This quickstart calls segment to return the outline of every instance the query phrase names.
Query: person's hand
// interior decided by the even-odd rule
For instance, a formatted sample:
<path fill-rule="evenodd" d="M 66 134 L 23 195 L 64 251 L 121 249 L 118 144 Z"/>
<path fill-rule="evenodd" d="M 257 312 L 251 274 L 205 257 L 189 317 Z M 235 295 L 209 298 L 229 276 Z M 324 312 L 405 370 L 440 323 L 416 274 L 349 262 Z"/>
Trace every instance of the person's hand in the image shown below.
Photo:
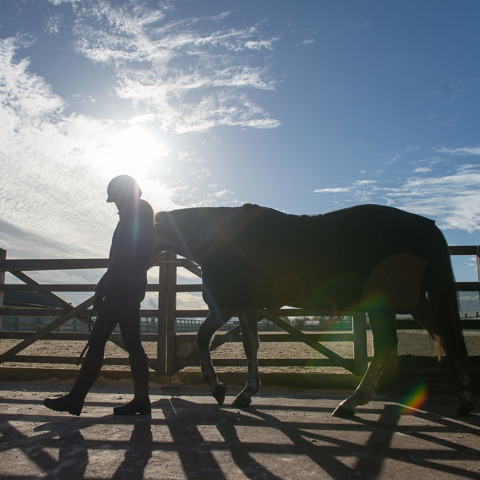
<path fill-rule="evenodd" d="M 98 312 L 100 312 L 102 308 L 104 299 L 107 294 L 109 290 L 109 283 L 108 278 L 105 274 L 97 284 L 95 288 L 95 297 L 93 305 L 93 309 Z"/>
<path fill-rule="evenodd" d="M 110 283 L 109 278 L 106 274 L 101 277 L 101 278 L 95 287 L 95 294 L 101 297 L 105 297 L 107 294 L 110 288 Z"/>
<path fill-rule="evenodd" d="M 96 292 L 93 304 L 93 311 L 100 313 L 103 307 L 103 304 L 104 296 L 97 293 Z"/>

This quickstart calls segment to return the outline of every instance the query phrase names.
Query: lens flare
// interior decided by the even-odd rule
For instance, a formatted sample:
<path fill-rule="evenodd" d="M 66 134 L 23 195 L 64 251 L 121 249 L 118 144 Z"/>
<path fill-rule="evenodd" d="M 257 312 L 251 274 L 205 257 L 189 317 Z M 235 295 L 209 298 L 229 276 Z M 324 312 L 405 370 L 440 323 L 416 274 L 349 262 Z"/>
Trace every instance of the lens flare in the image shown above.
<path fill-rule="evenodd" d="M 408 391 L 400 401 L 398 407 L 398 414 L 414 414 L 416 410 L 420 409 L 425 403 L 428 397 L 428 391 L 425 383 L 423 380 L 419 380 L 419 381 L 412 385 Z"/>

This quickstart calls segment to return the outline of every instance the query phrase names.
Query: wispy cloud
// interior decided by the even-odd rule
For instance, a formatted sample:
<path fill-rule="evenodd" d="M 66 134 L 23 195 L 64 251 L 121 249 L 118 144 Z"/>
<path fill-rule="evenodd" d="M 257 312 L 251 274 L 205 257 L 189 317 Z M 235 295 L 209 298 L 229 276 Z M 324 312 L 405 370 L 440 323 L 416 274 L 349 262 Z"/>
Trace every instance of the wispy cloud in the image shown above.
<path fill-rule="evenodd" d="M 329 187 L 317 189 L 314 190 L 314 193 L 345 193 L 354 192 L 367 186 L 368 185 L 372 185 L 378 182 L 375 180 L 370 180 L 366 179 L 364 180 L 357 180 L 353 182 L 351 186 L 341 187 Z"/>
<path fill-rule="evenodd" d="M 365 180 L 359 180 L 355 181 L 353 185 L 356 186 L 362 186 L 374 184 L 378 183 L 378 181 L 376 180 L 367 179 Z"/>
<path fill-rule="evenodd" d="M 414 173 L 428 173 L 432 171 L 433 170 L 429 167 L 418 167 L 414 169 Z"/>
<path fill-rule="evenodd" d="M 480 156 L 480 147 L 476 146 L 474 147 L 465 147 L 451 148 L 443 147 L 439 149 L 436 150 L 436 152 L 446 154 L 457 156 Z"/>
<path fill-rule="evenodd" d="M 265 66 L 278 38 L 263 36 L 259 26 L 252 26 L 242 29 L 224 28 L 223 21 L 229 14 L 172 21 L 168 20 L 168 9 L 150 9 L 139 4 L 129 4 L 117 8 L 105 2 L 83 2 L 76 5 L 76 51 L 90 60 L 112 68 L 116 79 L 115 92 L 118 97 L 145 109 L 163 129 L 177 132 L 204 131 L 219 125 L 259 128 L 276 128 L 280 123 L 269 116 L 267 112 L 248 97 L 248 90 L 273 90 L 276 84 Z"/>
<path fill-rule="evenodd" d="M 26 52 L 36 41 L 31 32 L 0 40 L 0 161 L 2 168 L 0 199 L 1 220 L 4 226 L 22 225 L 22 230 L 38 241 L 34 251 L 50 256 L 61 250 L 77 255 L 105 255 L 116 218 L 115 211 L 105 201 L 106 181 L 117 173 L 133 173 L 140 182 L 144 195 L 156 209 L 171 209 L 201 201 L 214 203 L 233 195 L 222 186 L 207 193 L 199 188 L 196 197 L 191 186 L 191 168 L 174 183 L 149 174 L 142 178 L 142 164 L 132 165 L 131 157 L 141 158 L 144 166 L 150 156 L 153 164 L 167 172 L 169 149 L 149 133 L 149 127 L 164 129 L 166 139 L 173 133 L 202 132 L 219 125 L 258 128 L 274 128 L 279 125 L 251 96 L 252 91 L 272 91 L 276 85 L 268 70 L 269 58 L 278 39 L 264 35 L 260 24 L 240 28 L 226 28 L 224 22 L 231 14 L 225 11 L 219 15 L 173 20 L 169 16 L 172 3 L 166 1 L 153 10 L 140 2 L 111 3 L 103 1 L 50 0 L 54 12 L 42 30 L 45 34 L 73 42 L 72 48 L 94 65 L 102 65 L 106 76 L 113 74 L 114 96 L 132 107 L 120 118 L 104 118 L 80 113 L 41 76 L 33 72 Z M 0 244 L 20 256 L 31 256 L 26 243 L 12 242 L 13 230 L 9 227 L 0 231 Z M 86 90 L 70 98 L 80 104 L 83 97 L 92 105 L 98 100 L 91 91 Z M 210 173 L 206 167 L 194 178 L 197 187 L 201 178 L 207 179 Z M 66 9 L 74 13 L 67 21 Z"/>
<path fill-rule="evenodd" d="M 357 25 L 358 28 L 367 28 L 369 29 L 374 27 L 374 25 L 372 21 L 368 20 L 362 23 Z"/>
<path fill-rule="evenodd" d="M 60 251 L 59 244 L 63 244 L 63 250 L 91 256 L 106 253 L 111 232 L 116 222 L 115 212 L 105 204 L 105 187 L 111 172 L 102 171 L 103 162 L 110 162 L 110 157 L 118 153 L 108 139 L 121 137 L 130 127 L 108 120 L 96 119 L 76 114 L 66 114 L 63 100 L 55 94 L 43 78 L 29 71 L 29 60 L 17 58 L 18 50 L 28 45 L 23 37 L 0 39 L 0 162 L 2 169 L 0 196 L 1 221 L 6 225 L 21 225 L 22 230 L 30 234 L 30 245 L 35 244 L 35 251 L 50 255 L 55 251 Z M 165 207 L 174 206 L 166 187 L 152 180 L 153 185 L 145 184 L 144 192 L 155 192 L 151 199 L 161 201 Z M 28 242 L 12 242 L 12 226 L 1 230 L 0 240 L 4 248 L 9 245 L 20 255 L 31 256 L 30 252 L 22 250 Z"/>
<path fill-rule="evenodd" d="M 302 41 L 302 45 L 311 45 L 315 43 L 315 39 L 311 38 L 307 38 Z"/>
<path fill-rule="evenodd" d="M 460 167 L 454 174 L 437 177 L 409 177 L 397 186 L 380 186 L 370 181 L 363 183 L 357 181 L 348 186 L 318 189 L 313 192 L 317 193 L 337 193 L 348 194 L 347 198 L 353 201 L 372 202 L 394 206 L 435 219 L 442 229 L 459 229 L 470 233 L 480 230 L 480 168 L 471 166 L 467 168 Z"/>
<path fill-rule="evenodd" d="M 327 188 L 316 189 L 315 188 L 314 193 L 345 193 L 353 191 L 353 187 L 325 187 Z"/>
<path fill-rule="evenodd" d="M 0 71 L 0 94 L 2 101 L 2 120 L 0 124 L 0 128 L 11 130 L 11 127 L 20 123 L 33 127 L 40 127 L 45 117 L 53 117 L 63 109 L 63 100 L 53 93 L 50 86 L 39 76 L 26 72 L 30 62 L 26 59 L 16 61 L 14 58 L 18 49 L 28 47 L 32 41 L 26 36 L 19 35 L 15 37 L 5 39 L 0 41 L 0 58 L 2 67 Z"/>

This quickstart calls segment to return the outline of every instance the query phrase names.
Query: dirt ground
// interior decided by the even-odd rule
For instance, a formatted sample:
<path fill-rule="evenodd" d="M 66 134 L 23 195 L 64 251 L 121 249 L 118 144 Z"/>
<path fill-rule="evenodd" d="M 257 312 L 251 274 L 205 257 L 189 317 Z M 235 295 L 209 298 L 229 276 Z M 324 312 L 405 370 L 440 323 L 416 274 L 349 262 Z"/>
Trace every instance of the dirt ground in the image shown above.
<path fill-rule="evenodd" d="M 336 391 L 281 389 L 264 389 L 248 409 L 241 410 L 230 407 L 234 396 L 227 396 L 225 407 L 219 407 L 204 388 L 184 388 L 171 393 L 156 385 L 151 385 L 152 417 L 117 417 L 112 414 L 112 407 L 129 400 L 132 386 L 124 381 L 104 381 L 100 379 L 89 394 L 82 415 L 74 417 L 46 409 L 42 404 L 44 397 L 65 390 L 66 382 L 0 382 L 0 478 L 9 480 L 72 479 L 238 480 L 323 480 L 336 479 L 400 480 L 414 478 L 433 480 L 480 479 L 480 418 L 478 414 L 458 418 L 451 414 L 456 400 L 453 395 L 431 396 L 422 406 L 412 407 L 400 398 L 377 398 L 359 409 L 355 418 L 347 420 L 330 416 L 332 411 L 346 393 Z"/>
<path fill-rule="evenodd" d="M 258 355 L 258 359 L 267 358 L 275 359 L 282 358 L 292 359 L 296 358 L 305 359 L 326 358 L 306 344 L 299 342 L 290 343 L 282 342 L 274 343 L 261 343 Z M 64 342 L 48 340 L 40 340 L 23 350 L 19 355 L 32 355 L 78 357 L 85 346 L 84 342 L 74 341 L 68 341 Z M 398 351 L 399 355 L 411 355 L 434 356 L 434 345 L 426 332 L 421 330 L 414 331 L 398 331 L 399 340 Z M 297 373 L 317 373 L 338 374 L 349 373 L 341 367 L 310 367 L 260 367 L 260 373 L 278 373 L 282 372 Z M 212 352 L 212 358 L 216 359 L 229 358 L 233 359 L 245 357 L 241 343 L 240 342 L 222 344 L 219 348 Z M 480 356 L 480 334 L 475 331 L 464 331 L 469 356 Z M 326 346 L 344 358 L 353 358 L 353 348 L 351 342 L 327 342 Z M 105 356 L 115 358 L 126 357 L 126 353 L 112 342 L 108 342 Z M 156 358 L 156 342 L 143 342 L 149 358 Z M 30 367 L 41 366 L 34 364 L 14 361 L 2 363 L 2 367 Z M 0 347 L 0 353 L 4 352 L 20 341 L 16 340 L 2 340 Z M 71 368 L 73 365 L 64 365 L 56 363 L 42 363 L 41 368 Z M 245 371 L 245 367 L 220 367 L 218 372 L 234 372 Z M 368 356 L 373 355 L 373 344 L 371 332 L 367 332 Z M 128 370 L 128 366 L 108 366 L 113 370 Z M 184 371 L 198 371 L 197 367 L 186 367 Z M 193 344 L 190 348 L 196 348 Z"/>
<path fill-rule="evenodd" d="M 242 377 L 240 382 L 229 381 L 225 406 L 218 406 L 205 387 L 159 383 L 151 382 L 152 416 L 120 418 L 112 415 L 112 407 L 131 399 L 132 385 L 127 366 L 109 366 L 108 370 L 125 370 L 125 379 L 114 380 L 102 374 L 88 396 L 82 416 L 76 417 L 50 411 L 43 406 L 43 398 L 70 390 L 72 380 L 55 379 L 29 382 L 0 381 L 0 480 L 67 479 L 106 479 L 231 480 L 360 479 L 399 480 L 419 477 L 426 480 L 480 479 L 480 417 L 478 412 L 462 418 L 451 415 L 456 402 L 454 393 L 439 394 L 433 389 L 390 392 L 388 397 L 376 397 L 368 404 L 359 408 L 355 418 L 347 420 L 331 417 L 331 411 L 352 391 L 268 387 L 267 380 L 249 409 L 240 410 L 229 407 L 245 379 L 245 367 L 224 367 L 218 371 L 230 380 Z M 313 358 L 322 356 L 302 343 L 263 343 L 259 353 L 259 358 Z M 84 346 L 83 342 L 40 341 L 23 351 L 24 355 L 78 356 Z M 424 332 L 399 332 L 399 355 L 431 355 L 434 347 Z M 342 368 L 284 367 L 264 367 L 261 371 L 262 379 L 283 370 L 292 373 L 344 373 Z M 214 352 L 214 358 L 243 358 L 241 343 L 228 343 Z M 480 355 L 479 333 L 465 332 L 469 355 Z M 353 357 L 352 344 L 337 342 L 326 345 L 344 358 Z M 127 357 L 121 349 L 109 343 L 106 357 Z M 39 365 L 9 362 L 0 367 L 29 367 L 37 370 Z M 63 369 L 73 371 L 72 366 L 52 363 L 40 368 Z M 154 359 L 156 343 L 145 343 L 147 351 Z M 2 353 L 18 341 L 1 341 Z M 480 411 L 478 392 L 474 397 L 476 412 Z M 354 375 L 334 375 L 356 381 Z M 372 340 L 369 336 L 368 343 L 370 356 L 372 352 Z M 198 368 L 189 367 L 199 380 Z"/>

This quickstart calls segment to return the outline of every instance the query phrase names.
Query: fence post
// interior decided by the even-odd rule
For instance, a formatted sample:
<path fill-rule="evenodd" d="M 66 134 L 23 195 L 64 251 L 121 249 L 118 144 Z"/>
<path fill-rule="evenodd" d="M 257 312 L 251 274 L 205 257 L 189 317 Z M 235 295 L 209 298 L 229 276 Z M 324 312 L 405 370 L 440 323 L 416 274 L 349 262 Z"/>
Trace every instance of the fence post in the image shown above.
<path fill-rule="evenodd" d="M 353 315 L 353 324 L 354 346 L 354 356 L 357 374 L 362 375 L 365 373 L 368 362 L 367 339 L 366 324 L 366 312 L 358 312 Z"/>
<path fill-rule="evenodd" d="M 176 371 L 176 306 L 176 294 L 177 272 L 177 267 L 176 263 L 177 255 L 171 252 L 168 252 L 167 257 L 167 263 L 166 267 L 167 273 L 167 289 L 166 293 L 167 297 L 166 324 L 166 375 L 174 375 Z"/>
<path fill-rule="evenodd" d="M 476 254 L 477 272 L 477 281 L 480 282 L 480 245 L 477 245 L 476 248 Z M 480 299 L 480 290 L 479 292 L 479 301 Z"/>
<path fill-rule="evenodd" d="M 5 270 L 1 269 L 0 270 L 0 331 L 4 330 L 3 329 L 3 315 L 2 315 L 4 303 L 4 296 L 5 274 Z M 6 260 L 6 250 L 0 248 L 0 262 Z M 1 349 L 1 344 L 0 346 L 0 351 Z"/>
<path fill-rule="evenodd" d="M 158 331 L 157 348 L 157 373 L 161 375 L 170 375 L 174 374 L 175 360 L 176 311 L 176 267 L 175 262 L 176 258 L 176 254 L 169 252 L 163 252 L 160 258 L 159 275 Z"/>
<path fill-rule="evenodd" d="M 159 281 L 158 304 L 158 317 L 157 340 L 157 361 L 156 370 L 158 374 L 163 375 L 165 374 L 166 366 L 166 328 L 167 306 L 167 296 L 166 292 L 167 280 L 166 264 L 164 262 L 167 253 L 163 252 L 160 257 L 159 266 Z"/>

